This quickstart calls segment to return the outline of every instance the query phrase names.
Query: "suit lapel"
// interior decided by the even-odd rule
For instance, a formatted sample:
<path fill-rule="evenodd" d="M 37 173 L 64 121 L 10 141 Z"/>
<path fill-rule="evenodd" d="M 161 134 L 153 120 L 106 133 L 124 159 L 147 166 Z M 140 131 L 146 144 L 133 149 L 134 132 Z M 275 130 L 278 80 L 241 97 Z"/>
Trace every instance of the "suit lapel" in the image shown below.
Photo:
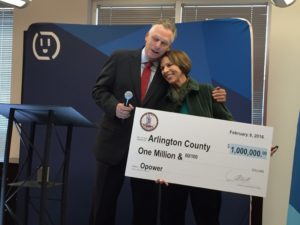
<path fill-rule="evenodd" d="M 140 92 L 141 72 L 141 50 L 138 51 L 134 52 L 131 57 L 134 57 L 130 61 L 131 66 L 130 69 L 130 76 L 132 80 L 134 96 L 136 96 L 136 100 L 137 106 L 143 106 L 147 104 L 153 95 L 161 93 L 166 91 L 167 85 L 166 87 L 166 82 L 163 78 L 160 71 L 160 66 L 158 65 L 157 69 L 149 88 L 144 99 L 143 104 L 140 99 L 141 94 Z M 125 70 L 124 73 L 126 73 Z"/>
<path fill-rule="evenodd" d="M 164 82 L 166 81 L 164 81 L 159 68 L 160 68 L 159 65 L 158 67 L 152 81 L 148 90 L 145 97 L 144 101 L 142 105 L 148 104 L 147 103 L 155 93 L 156 94 L 164 92 L 166 87 L 165 88 Z"/>
<path fill-rule="evenodd" d="M 140 91 L 141 73 L 140 75 L 141 61 L 141 51 L 136 51 L 131 57 L 134 59 L 130 60 L 131 65 L 130 68 L 130 76 L 129 76 L 132 80 L 134 96 L 136 96 L 136 100 L 139 106 L 140 104 L 141 106 L 140 95 L 141 95 Z"/>

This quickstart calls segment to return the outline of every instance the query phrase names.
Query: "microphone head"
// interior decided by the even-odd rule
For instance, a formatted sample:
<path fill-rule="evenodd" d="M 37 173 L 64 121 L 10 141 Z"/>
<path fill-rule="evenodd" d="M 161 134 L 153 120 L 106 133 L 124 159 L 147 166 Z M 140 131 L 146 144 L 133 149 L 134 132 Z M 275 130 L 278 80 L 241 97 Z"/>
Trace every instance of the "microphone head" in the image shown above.
<path fill-rule="evenodd" d="M 130 91 L 126 91 L 124 94 L 124 96 L 126 100 L 130 100 L 133 96 L 133 93 Z"/>

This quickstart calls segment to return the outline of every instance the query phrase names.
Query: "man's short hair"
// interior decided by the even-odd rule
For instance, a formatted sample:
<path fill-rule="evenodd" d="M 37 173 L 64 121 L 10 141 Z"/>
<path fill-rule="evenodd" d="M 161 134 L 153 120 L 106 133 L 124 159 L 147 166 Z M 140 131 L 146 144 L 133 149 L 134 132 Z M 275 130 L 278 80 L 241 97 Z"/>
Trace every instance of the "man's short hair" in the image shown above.
<path fill-rule="evenodd" d="M 174 35 L 174 40 L 176 37 L 177 33 L 177 29 L 175 23 L 169 19 L 161 19 L 156 22 L 152 24 L 152 28 L 155 25 L 161 25 L 166 29 L 167 29 L 171 30 Z M 173 39 L 172 41 L 174 41 Z"/>

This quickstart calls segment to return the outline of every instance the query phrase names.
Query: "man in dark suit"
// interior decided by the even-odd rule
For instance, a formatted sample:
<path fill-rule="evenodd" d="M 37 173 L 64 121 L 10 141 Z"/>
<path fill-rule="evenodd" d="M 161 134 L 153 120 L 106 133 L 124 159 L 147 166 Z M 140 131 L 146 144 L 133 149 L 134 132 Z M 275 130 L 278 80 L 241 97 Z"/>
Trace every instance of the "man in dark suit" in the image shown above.
<path fill-rule="evenodd" d="M 116 204 L 123 182 L 133 120 L 131 113 L 133 106 L 157 109 L 160 101 L 166 93 L 168 85 L 164 80 L 159 69 L 159 59 L 170 47 L 176 36 L 176 28 L 174 24 L 166 20 L 162 20 L 152 26 L 145 36 L 145 48 L 131 51 L 129 50 L 118 51 L 112 54 L 103 67 L 100 75 L 97 80 L 92 92 L 93 97 L 97 105 L 106 113 L 102 119 L 96 142 L 95 153 L 97 161 L 97 173 L 96 190 L 93 207 L 92 218 L 94 225 L 113 225 L 115 220 Z M 150 82 L 143 103 L 140 98 L 141 94 L 140 88 L 141 78 L 141 72 L 148 61 L 152 62 Z M 130 91 L 134 94 L 128 106 L 124 106 L 124 92 Z M 136 213 L 134 213 L 134 224 L 139 224 Z M 132 182 L 134 189 L 138 189 L 139 183 Z M 134 193 L 136 192 L 132 191 L 134 207 L 136 199 Z M 150 183 L 155 186 L 154 182 Z M 152 201 L 153 197 L 148 200 Z"/>
<path fill-rule="evenodd" d="M 133 111 L 134 107 L 142 107 L 155 109 L 159 109 L 160 102 L 165 95 L 168 88 L 167 82 L 163 79 L 159 66 L 161 56 L 169 49 L 176 36 L 176 28 L 174 24 L 167 20 L 162 20 L 153 24 L 145 36 L 145 47 L 137 50 L 122 50 L 114 52 L 104 65 L 100 75 L 97 80 L 92 92 L 92 95 L 96 103 L 104 112 L 104 113 L 97 136 L 95 150 L 95 154 L 97 161 L 97 172 L 95 194 L 93 200 L 93 206 L 90 223 L 94 225 L 114 225 L 117 200 L 124 180 L 124 176 L 127 157 L 133 120 Z M 156 224 L 156 214 L 158 186 L 155 182 L 131 178 L 131 182 L 133 202 L 133 225 L 152 225 Z M 146 63 L 150 61 L 152 64 L 151 69 L 150 80 L 146 94 L 143 100 L 141 100 L 141 75 Z M 134 94 L 128 106 L 124 106 L 124 92 L 130 91 Z M 222 100 L 226 94 L 222 90 L 215 95 Z"/>

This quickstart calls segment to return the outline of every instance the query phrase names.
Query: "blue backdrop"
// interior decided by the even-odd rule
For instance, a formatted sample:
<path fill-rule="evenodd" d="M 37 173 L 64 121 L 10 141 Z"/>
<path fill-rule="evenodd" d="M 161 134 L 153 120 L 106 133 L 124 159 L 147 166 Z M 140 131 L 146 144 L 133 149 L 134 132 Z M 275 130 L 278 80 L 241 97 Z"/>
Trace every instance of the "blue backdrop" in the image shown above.
<path fill-rule="evenodd" d="M 293 168 L 290 195 L 288 213 L 288 218 L 287 225 L 298 225 L 300 220 L 300 168 L 300 113 L 299 113 L 297 130 L 296 141 L 294 156 Z"/>
<path fill-rule="evenodd" d="M 141 48 L 144 43 L 144 36 L 151 25 L 119 26 L 103 26 L 64 24 L 40 23 L 32 24 L 25 33 L 23 75 L 22 104 L 59 105 L 72 106 L 91 121 L 97 122 L 102 112 L 91 99 L 91 90 L 104 62 L 114 50 L 122 48 Z M 178 36 L 172 49 L 183 49 L 190 55 L 193 63 L 191 75 L 201 82 L 219 85 L 227 90 L 228 99 L 227 104 L 233 114 L 236 121 L 251 123 L 252 85 L 251 30 L 247 22 L 238 18 L 177 24 Z M 96 129 L 76 128 L 73 135 L 67 208 L 67 224 L 78 225 L 84 225 L 88 223 L 94 179 L 95 161 L 91 150 L 95 140 Z M 247 225 L 249 218 L 249 196 L 228 193 L 224 193 L 223 198 L 221 218 L 222 225 Z M 124 225 L 130 224 L 131 208 L 130 190 L 127 179 L 122 190 L 118 209 L 117 224 Z M 54 172 L 58 154 L 53 149 L 51 161 Z M 187 225 L 194 224 L 192 215 L 189 208 L 187 219 Z M 29 225 L 36 224 L 34 213 L 31 213 Z M 57 208 L 57 203 L 49 202 L 49 207 Z M 54 218 L 60 213 L 53 210 Z M 58 145 L 55 141 L 52 145 L 54 149 Z M 55 195 L 57 190 L 48 190 Z"/>

